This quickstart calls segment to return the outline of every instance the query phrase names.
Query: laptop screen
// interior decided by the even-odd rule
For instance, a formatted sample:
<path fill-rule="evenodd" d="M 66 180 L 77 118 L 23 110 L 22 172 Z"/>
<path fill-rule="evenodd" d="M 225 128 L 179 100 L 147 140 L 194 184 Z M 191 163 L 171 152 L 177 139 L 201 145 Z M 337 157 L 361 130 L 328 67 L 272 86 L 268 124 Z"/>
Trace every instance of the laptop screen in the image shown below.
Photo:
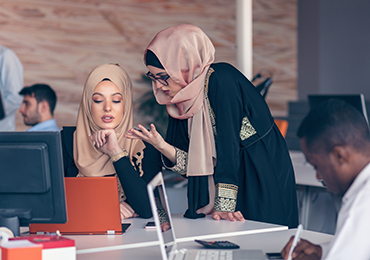
<path fill-rule="evenodd" d="M 163 259 L 167 259 L 167 253 L 170 252 L 175 245 L 175 235 L 171 217 L 167 195 L 165 188 L 164 183 L 162 172 L 159 172 L 150 182 L 147 186 L 149 197 L 153 215 L 154 220 L 156 225 L 156 229 L 159 241 L 162 257 Z M 159 201 L 163 208 L 165 210 L 169 220 L 171 228 L 163 233 L 161 229 L 157 203 L 158 203 Z"/>
<path fill-rule="evenodd" d="M 147 186 L 150 202 L 152 209 L 153 217 L 156 225 L 156 229 L 159 241 L 162 258 L 163 260 L 174 259 L 179 259 L 178 256 L 183 254 L 177 255 L 177 246 L 174 228 L 173 223 L 170 212 L 167 196 L 166 190 L 164 184 L 162 172 L 159 172 L 149 183 Z M 259 250 L 253 249 L 255 250 L 241 250 L 233 251 L 232 258 L 224 258 L 227 259 L 266 259 L 264 254 L 262 250 L 258 249 Z M 155 197 L 157 196 L 161 202 L 164 209 L 166 210 L 171 227 L 170 229 L 164 232 L 161 230 L 157 204 Z M 189 253 L 189 251 L 193 251 L 197 252 L 197 250 L 190 250 L 186 253 Z M 217 259 L 216 257 L 211 259 Z"/>

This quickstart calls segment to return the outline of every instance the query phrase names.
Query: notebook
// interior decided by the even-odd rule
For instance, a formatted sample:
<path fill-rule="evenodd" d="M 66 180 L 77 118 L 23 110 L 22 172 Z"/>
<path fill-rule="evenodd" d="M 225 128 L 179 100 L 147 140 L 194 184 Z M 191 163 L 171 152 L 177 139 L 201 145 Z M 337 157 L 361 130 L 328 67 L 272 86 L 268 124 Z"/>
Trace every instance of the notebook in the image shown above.
<path fill-rule="evenodd" d="M 220 258 L 215 258 L 216 255 L 221 256 L 225 254 L 232 254 L 231 258 L 223 258 L 237 260 L 241 259 L 254 260 L 267 260 L 262 250 L 215 250 L 205 249 L 195 250 L 177 249 L 177 244 L 175 234 L 175 228 L 172 221 L 171 215 L 164 183 L 162 172 L 159 172 L 149 183 L 147 186 L 150 202 L 159 242 L 162 260 L 200 259 L 208 259 L 206 258 L 198 258 L 197 254 L 201 255 L 209 252 L 214 257 L 210 259 L 222 259 Z M 155 199 L 155 190 L 157 190 L 157 196 L 159 196 L 161 203 L 168 216 L 171 228 L 165 232 L 162 232 L 160 225 L 159 215 L 157 209 L 157 205 Z"/>
<path fill-rule="evenodd" d="M 62 235 L 95 234 L 122 234 L 122 230 L 120 214 L 118 190 L 116 177 L 65 177 L 65 184 L 67 211 L 67 222 L 64 224 L 55 224 L 33 223 L 28 226 L 31 234 L 55 233 L 58 229 Z"/>

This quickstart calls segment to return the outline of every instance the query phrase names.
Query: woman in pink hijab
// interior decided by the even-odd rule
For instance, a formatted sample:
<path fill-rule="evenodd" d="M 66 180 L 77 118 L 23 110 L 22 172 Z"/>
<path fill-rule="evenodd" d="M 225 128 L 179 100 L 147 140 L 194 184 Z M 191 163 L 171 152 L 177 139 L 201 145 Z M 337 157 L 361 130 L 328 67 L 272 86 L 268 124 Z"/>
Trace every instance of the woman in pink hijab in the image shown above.
<path fill-rule="evenodd" d="M 139 124 L 140 132 L 131 128 L 126 137 L 141 139 L 153 145 L 162 155 L 162 160 L 165 167 L 188 178 L 188 209 L 184 216 L 191 218 L 203 217 L 207 214 L 211 214 L 215 220 L 228 219 L 232 221 L 248 219 L 296 227 L 298 223 L 298 214 L 294 172 L 285 141 L 274 121 L 266 102 L 249 80 L 232 65 L 225 63 L 214 63 L 215 48 L 206 34 L 198 27 L 186 23 L 163 30 L 157 34 L 145 50 L 144 61 L 149 71 L 146 75 L 152 79 L 153 91 L 158 103 L 166 105 L 170 118 L 165 141 L 152 123 L 150 131 Z"/>

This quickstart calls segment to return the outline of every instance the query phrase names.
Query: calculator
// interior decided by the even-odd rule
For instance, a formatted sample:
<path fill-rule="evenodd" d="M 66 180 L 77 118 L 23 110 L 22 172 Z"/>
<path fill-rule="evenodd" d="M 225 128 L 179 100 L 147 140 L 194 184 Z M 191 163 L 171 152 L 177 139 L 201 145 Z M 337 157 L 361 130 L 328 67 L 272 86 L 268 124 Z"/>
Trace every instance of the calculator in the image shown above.
<path fill-rule="evenodd" d="M 240 248 L 239 245 L 236 244 L 228 241 L 208 241 L 200 240 L 196 240 L 194 241 L 202 245 L 207 248 L 218 249 L 236 249 Z"/>

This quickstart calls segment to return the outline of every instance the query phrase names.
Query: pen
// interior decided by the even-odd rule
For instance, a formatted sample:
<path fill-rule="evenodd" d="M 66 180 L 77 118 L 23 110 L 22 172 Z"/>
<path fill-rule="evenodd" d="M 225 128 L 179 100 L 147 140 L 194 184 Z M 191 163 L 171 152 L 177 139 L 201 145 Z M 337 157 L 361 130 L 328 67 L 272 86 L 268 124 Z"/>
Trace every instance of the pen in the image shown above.
<path fill-rule="evenodd" d="M 292 260 L 292 254 L 294 249 L 300 240 L 301 236 L 301 235 L 303 228 L 302 224 L 299 224 L 297 228 L 297 230 L 292 244 L 289 252 L 288 259 L 288 260 Z"/>

